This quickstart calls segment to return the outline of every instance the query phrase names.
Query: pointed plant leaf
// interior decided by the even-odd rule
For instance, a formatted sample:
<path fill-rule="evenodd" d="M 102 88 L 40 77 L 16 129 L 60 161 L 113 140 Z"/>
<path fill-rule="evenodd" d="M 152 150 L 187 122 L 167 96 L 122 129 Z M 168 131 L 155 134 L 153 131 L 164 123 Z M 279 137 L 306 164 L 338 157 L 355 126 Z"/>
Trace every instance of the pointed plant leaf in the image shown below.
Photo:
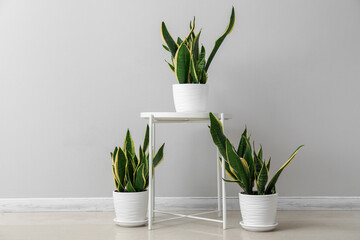
<path fill-rule="evenodd" d="M 232 171 L 229 164 L 227 160 L 224 159 L 225 161 L 224 160 L 225 164 L 225 170 L 226 174 L 232 178 L 234 180 L 238 180 L 237 178 Z M 222 166 L 222 159 L 223 158 L 219 157 L 219 161 L 221 168 Z"/>
<path fill-rule="evenodd" d="M 214 47 L 207 61 L 206 67 L 205 68 L 206 72 L 207 72 L 210 65 L 214 57 L 220 46 L 228 34 L 230 34 L 234 26 L 235 22 L 235 14 L 234 7 L 232 7 L 232 10 L 228 26 L 224 33 L 216 40 Z"/>
<path fill-rule="evenodd" d="M 199 57 L 199 40 L 201 32 L 201 29 L 198 34 L 196 36 L 194 40 L 194 41 L 191 51 L 191 52 L 193 56 L 194 64 L 195 66 Z"/>
<path fill-rule="evenodd" d="M 271 194 L 275 194 L 276 192 L 276 187 L 274 186 L 271 191 Z"/>
<path fill-rule="evenodd" d="M 207 82 L 207 77 L 208 79 L 206 71 L 204 69 L 202 72 L 200 83 L 202 84 L 206 84 Z"/>
<path fill-rule="evenodd" d="M 260 150 L 259 148 L 258 156 L 260 160 L 263 160 L 263 149 L 261 144 L 260 146 Z"/>
<path fill-rule="evenodd" d="M 165 61 L 173 72 L 175 72 L 175 67 L 167 61 L 165 59 Z"/>
<path fill-rule="evenodd" d="M 162 44 L 162 45 L 165 50 L 170 52 L 169 48 L 165 45 Z"/>
<path fill-rule="evenodd" d="M 146 171 L 145 172 L 147 175 L 148 176 L 149 162 L 149 153 L 146 153 L 145 156 L 145 167 Z"/>
<path fill-rule="evenodd" d="M 252 186 L 253 188 L 255 177 L 255 167 L 254 160 L 252 154 L 252 150 L 250 142 L 250 138 L 249 137 L 246 141 L 246 147 L 243 160 L 244 159 L 245 159 L 249 168 L 249 179 Z"/>
<path fill-rule="evenodd" d="M 181 45 L 183 41 L 179 36 L 177 39 L 177 44 L 180 45 Z"/>
<path fill-rule="evenodd" d="M 119 147 L 115 147 L 114 151 L 115 152 L 111 153 L 112 162 L 115 163 L 115 158 L 117 154 L 118 148 Z"/>
<path fill-rule="evenodd" d="M 148 175 L 144 177 L 146 178 L 146 180 L 144 189 L 147 189 L 149 185 L 149 180 Z M 146 175 L 146 171 L 145 170 L 145 175 Z"/>
<path fill-rule="evenodd" d="M 180 46 L 175 56 L 175 73 L 180 84 L 187 83 L 188 83 L 188 79 L 190 68 L 190 54 L 189 50 L 185 44 L 184 45 L 185 40 Z"/>
<path fill-rule="evenodd" d="M 112 165 L 112 170 L 114 178 L 114 183 L 117 190 L 120 191 L 119 186 L 119 180 L 116 175 L 115 171 L 115 167 L 116 166 Z"/>
<path fill-rule="evenodd" d="M 243 165 L 247 174 L 251 174 L 250 173 L 249 165 L 248 165 L 246 160 L 244 158 L 240 158 L 241 162 Z"/>
<path fill-rule="evenodd" d="M 125 182 L 126 168 L 127 158 L 125 154 L 121 148 L 118 148 L 117 155 L 116 153 L 115 160 L 115 174 L 117 178 L 122 185 L 123 186 L 125 186 Z"/>
<path fill-rule="evenodd" d="M 142 149 L 145 153 L 147 151 L 149 144 L 149 125 L 147 125 L 144 138 L 143 142 L 143 146 Z"/>
<path fill-rule="evenodd" d="M 143 163 L 144 162 L 143 158 L 144 160 L 144 154 L 143 150 L 141 146 L 139 146 L 139 157 L 140 163 Z"/>
<path fill-rule="evenodd" d="M 266 194 L 271 194 L 274 190 L 275 185 L 279 177 L 282 172 L 290 163 L 295 157 L 300 149 L 305 145 L 302 145 L 298 147 L 289 158 L 285 163 L 276 173 L 270 181 L 267 187 L 266 188 Z"/>
<path fill-rule="evenodd" d="M 194 59 L 191 59 L 191 67 L 190 65 L 191 70 L 191 74 L 193 81 L 193 83 L 199 83 L 198 76 L 197 76 L 195 64 Z"/>
<path fill-rule="evenodd" d="M 127 192 L 136 192 L 136 190 L 133 186 L 130 181 L 128 181 L 126 187 Z"/>
<path fill-rule="evenodd" d="M 210 112 L 209 114 L 210 122 L 210 132 L 214 143 L 217 147 L 219 151 L 219 152 L 227 161 L 226 150 L 226 138 L 223 131 L 223 127 L 221 122 L 214 114 Z"/>
<path fill-rule="evenodd" d="M 248 136 L 247 135 L 247 128 L 245 128 L 241 136 L 238 147 L 237 152 L 238 156 L 243 157 L 244 157 L 245 151 L 245 150 L 247 146 L 246 140 Z"/>
<path fill-rule="evenodd" d="M 199 61 L 203 60 L 201 59 L 205 60 L 206 55 L 206 51 L 204 46 L 202 44 L 199 58 Z"/>
<path fill-rule="evenodd" d="M 135 149 L 133 140 L 130 132 L 128 128 L 126 135 L 123 147 L 124 151 L 124 152 L 128 153 L 129 152 L 133 158 L 134 154 L 135 156 Z"/>
<path fill-rule="evenodd" d="M 258 178 L 256 182 L 258 193 L 258 195 L 264 195 L 265 193 L 265 187 L 268 180 L 268 174 L 269 176 L 268 169 L 267 170 L 266 165 L 264 161 L 263 164 L 258 176 Z"/>
<path fill-rule="evenodd" d="M 125 172 L 126 170 L 126 176 L 127 180 L 132 182 L 133 180 L 134 172 L 136 168 L 136 166 L 134 162 L 133 158 L 129 152 L 128 151 L 126 155 L 127 157 L 126 167 Z"/>
<path fill-rule="evenodd" d="M 135 187 L 136 191 L 144 191 L 145 189 L 146 180 L 144 172 L 144 164 L 142 164 L 138 167 L 136 171 L 135 178 L 134 189 Z"/>
<path fill-rule="evenodd" d="M 191 29 L 190 27 L 190 32 L 187 37 L 183 40 L 182 44 L 183 44 L 188 47 L 190 46 L 192 41 L 192 37 L 194 33 L 195 25 L 193 25 Z M 190 53 L 190 48 L 189 51 Z"/>
<path fill-rule="evenodd" d="M 191 32 L 190 31 L 191 36 L 190 34 L 191 39 L 194 39 L 195 37 L 195 35 L 193 31 L 194 31 L 195 27 L 195 18 L 194 16 L 193 21 L 194 22 L 190 21 L 190 25 L 189 25 Z"/>
<path fill-rule="evenodd" d="M 255 178 L 256 176 L 256 179 L 259 174 L 261 170 L 262 166 L 262 162 L 259 158 L 257 154 L 256 153 L 255 148 L 254 146 L 253 154 L 254 158 L 255 170 Z"/>
<path fill-rule="evenodd" d="M 249 180 L 249 171 L 248 166 L 245 165 L 246 161 L 241 159 L 237 154 L 234 149 L 231 143 L 227 138 L 226 141 L 226 152 L 230 167 L 234 170 L 234 172 L 237 177 L 243 184 L 245 188 L 246 189 L 244 189 L 246 193 L 251 194 L 252 192 L 251 186 L 251 182 Z"/>
<path fill-rule="evenodd" d="M 153 159 L 153 166 L 155 167 L 160 164 L 160 163 L 163 159 L 163 154 L 165 143 L 163 143 L 161 147 L 159 149 L 155 155 L 155 157 Z"/>
<path fill-rule="evenodd" d="M 270 171 L 271 157 L 270 157 L 267 163 L 267 167 L 266 165 L 267 168 L 269 172 Z"/>
<path fill-rule="evenodd" d="M 140 161 L 136 155 L 135 154 L 133 158 L 134 164 L 137 168 L 140 164 Z"/>
<path fill-rule="evenodd" d="M 236 180 L 224 179 L 223 177 L 223 179 L 225 182 L 236 183 L 242 188 L 244 189 L 244 185 L 243 184 L 240 180 Z"/>
<path fill-rule="evenodd" d="M 161 35 L 163 40 L 167 45 L 169 49 L 172 56 L 175 57 L 176 53 L 178 49 L 178 46 L 169 33 L 166 26 L 164 22 L 162 22 L 161 31 Z"/>

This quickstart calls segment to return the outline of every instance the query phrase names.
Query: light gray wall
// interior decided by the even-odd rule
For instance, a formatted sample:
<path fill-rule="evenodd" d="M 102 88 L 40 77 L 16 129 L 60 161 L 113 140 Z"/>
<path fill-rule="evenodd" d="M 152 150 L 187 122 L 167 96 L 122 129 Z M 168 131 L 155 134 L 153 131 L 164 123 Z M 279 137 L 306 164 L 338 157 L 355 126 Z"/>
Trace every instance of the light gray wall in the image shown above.
<path fill-rule="evenodd" d="M 146 122 L 139 117 L 140 111 L 173 111 L 171 86 L 176 80 L 164 62 L 168 56 L 161 47 L 160 24 L 165 19 L 171 34 L 184 36 L 187 32 L 189 20 L 196 14 L 198 29 L 203 28 L 202 39 L 209 54 L 215 40 L 225 30 L 232 4 L 236 10 L 236 27 L 224 43 L 214 60 L 209 72 L 210 98 L 210 110 L 232 113 L 234 118 L 227 123 L 227 134 L 236 143 L 246 123 L 255 140 L 263 145 L 266 156 L 272 155 L 274 169 L 280 167 L 294 149 L 301 144 L 307 145 L 280 178 L 277 191 L 283 196 L 332 195 L 337 196 L 360 195 L 359 156 L 358 150 L 360 130 L 359 126 L 360 50 L 360 0 L 309 0 L 235 1 L 195 0 L 174 1 L 68 0 L 62 1 L 34 0 L 0 0 L 0 197 L 103 197 L 111 195 L 113 185 L 109 153 L 117 145 L 121 145 L 127 128 L 131 129 L 137 146 L 142 139 Z M 166 142 L 165 160 L 157 170 L 157 196 L 212 196 L 216 195 L 215 178 L 215 151 L 206 124 L 194 125 L 159 125 L 157 143 Z M 236 195 L 239 190 L 236 185 L 229 185 L 229 195 Z"/>

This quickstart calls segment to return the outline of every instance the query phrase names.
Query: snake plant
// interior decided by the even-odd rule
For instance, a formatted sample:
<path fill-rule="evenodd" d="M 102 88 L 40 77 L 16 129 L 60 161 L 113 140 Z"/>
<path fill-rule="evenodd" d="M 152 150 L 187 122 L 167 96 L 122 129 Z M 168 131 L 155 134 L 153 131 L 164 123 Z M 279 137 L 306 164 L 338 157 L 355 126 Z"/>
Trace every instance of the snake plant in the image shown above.
<path fill-rule="evenodd" d="M 110 153 L 112 160 L 112 170 L 113 172 L 115 185 L 118 192 L 137 192 L 144 191 L 147 189 L 149 182 L 149 155 L 148 151 L 149 145 L 149 127 L 147 124 L 143 145 L 139 147 L 139 155 L 137 156 L 135 152 L 135 149 L 133 140 L 129 130 L 127 130 L 126 136 L 124 141 L 123 148 L 119 147 L 115 147 L 114 152 Z M 155 155 L 153 159 L 153 167 L 155 168 L 163 159 L 164 143 L 159 149 Z"/>
<path fill-rule="evenodd" d="M 259 195 L 264 195 L 276 193 L 275 185 L 282 171 L 287 167 L 297 154 L 299 150 L 303 147 L 303 145 L 299 146 L 291 155 L 285 163 L 275 174 L 268 184 L 271 158 L 266 162 L 263 158 L 263 150 L 261 145 L 258 152 L 256 152 L 255 147 L 252 149 L 250 142 L 250 136 L 248 136 L 247 129 L 244 130 L 241 136 L 237 150 L 224 134 L 222 124 L 214 114 L 210 113 L 210 131 L 213 141 L 214 142 L 225 161 L 225 168 L 227 175 L 231 177 L 231 180 L 223 179 L 228 182 L 235 182 L 243 189 L 246 194 Z M 257 191 L 253 190 L 255 183 Z"/>
<path fill-rule="evenodd" d="M 164 22 L 162 22 L 161 31 L 162 39 L 166 45 L 163 45 L 164 49 L 171 54 L 171 63 L 166 61 L 170 68 L 175 74 L 179 83 L 182 84 L 188 83 L 203 84 L 207 83 L 207 72 L 214 57 L 220 46 L 228 34 L 230 34 L 234 26 L 235 20 L 235 14 L 233 6 L 228 26 L 225 31 L 216 41 L 212 51 L 206 61 L 206 56 L 205 47 L 202 45 L 200 49 L 199 41 L 201 30 L 195 35 L 195 17 L 190 23 L 190 32 L 187 37 L 183 40 L 178 36 L 176 43 L 170 34 Z"/>

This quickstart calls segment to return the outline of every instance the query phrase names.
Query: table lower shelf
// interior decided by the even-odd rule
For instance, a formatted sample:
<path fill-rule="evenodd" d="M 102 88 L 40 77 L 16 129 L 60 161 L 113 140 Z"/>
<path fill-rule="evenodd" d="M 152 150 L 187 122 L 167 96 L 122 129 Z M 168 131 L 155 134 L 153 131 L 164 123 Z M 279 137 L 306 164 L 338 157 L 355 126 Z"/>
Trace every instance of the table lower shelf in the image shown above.
<path fill-rule="evenodd" d="M 164 219 L 155 220 L 152 222 L 157 223 L 167 221 L 180 219 L 184 218 L 188 218 L 200 220 L 209 221 L 214 222 L 223 223 L 223 220 L 216 219 L 203 217 L 199 217 L 199 215 L 204 215 L 216 212 L 220 212 L 217 210 L 215 210 L 204 212 L 192 214 L 186 214 L 176 213 L 161 211 L 154 210 L 154 213 L 158 213 L 172 215 L 177 217 L 166 218 Z"/>

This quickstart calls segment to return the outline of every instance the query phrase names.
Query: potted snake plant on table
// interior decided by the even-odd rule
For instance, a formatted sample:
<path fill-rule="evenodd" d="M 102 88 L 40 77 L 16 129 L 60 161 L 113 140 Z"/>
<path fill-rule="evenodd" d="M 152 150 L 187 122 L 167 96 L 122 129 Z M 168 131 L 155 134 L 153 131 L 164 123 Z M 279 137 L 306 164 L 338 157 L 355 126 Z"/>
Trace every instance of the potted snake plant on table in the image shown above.
<path fill-rule="evenodd" d="M 266 162 L 263 158 L 263 150 L 261 146 L 257 153 L 255 147 L 252 149 L 250 141 L 250 136 L 248 136 L 246 127 L 241 136 L 238 148 L 236 149 L 225 135 L 221 123 L 214 114 L 210 113 L 210 132 L 214 142 L 225 161 L 225 169 L 227 174 L 232 179 L 224 179 L 224 181 L 237 183 L 244 191 L 239 193 L 240 207 L 242 218 L 240 225 L 245 229 L 251 231 L 268 231 L 273 229 L 279 224 L 276 222 L 277 204 L 278 195 L 276 191 L 275 185 L 282 171 L 289 165 L 303 145 L 299 146 L 290 156 L 289 158 L 275 174 L 268 183 L 271 158 Z M 254 189 L 256 185 L 256 192 Z"/>
<path fill-rule="evenodd" d="M 197 33 L 195 33 L 195 16 L 193 21 L 190 21 L 190 33 L 182 40 L 179 36 L 176 42 L 170 34 L 164 22 L 162 22 L 161 31 L 162 38 L 165 44 L 163 48 L 171 54 L 171 63 L 166 61 L 171 70 L 175 73 L 178 83 L 173 85 L 173 95 L 175 108 L 177 112 L 197 112 L 205 111 L 206 109 L 208 95 L 207 72 L 214 57 L 220 46 L 228 34 L 230 34 L 234 26 L 235 20 L 235 16 L 234 7 L 232 9 L 229 23 L 225 31 L 216 41 L 212 51 L 207 59 L 204 45 L 200 46 L 199 40 L 200 38 L 201 30 Z"/>
<path fill-rule="evenodd" d="M 147 124 L 143 145 L 139 147 L 139 155 L 137 156 L 136 154 L 133 140 L 129 130 L 127 130 L 126 136 L 124 141 L 123 148 L 119 147 L 115 147 L 114 152 L 111 153 L 112 163 L 112 168 L 116 190 L 113 193 L 113 198 L 116 216 L 114 221 L 117 225 L 124 226 L 140 226 L 146 224 L 146 217 L 148 202 L 148 195 L 147 190 L 149 183 L 149 155 L 148 151 L 149 145 L 149 127 Z M 156 153 L 153 159 L 153 166 L 156 167 L 163 159 L 164 143 Z"/>

